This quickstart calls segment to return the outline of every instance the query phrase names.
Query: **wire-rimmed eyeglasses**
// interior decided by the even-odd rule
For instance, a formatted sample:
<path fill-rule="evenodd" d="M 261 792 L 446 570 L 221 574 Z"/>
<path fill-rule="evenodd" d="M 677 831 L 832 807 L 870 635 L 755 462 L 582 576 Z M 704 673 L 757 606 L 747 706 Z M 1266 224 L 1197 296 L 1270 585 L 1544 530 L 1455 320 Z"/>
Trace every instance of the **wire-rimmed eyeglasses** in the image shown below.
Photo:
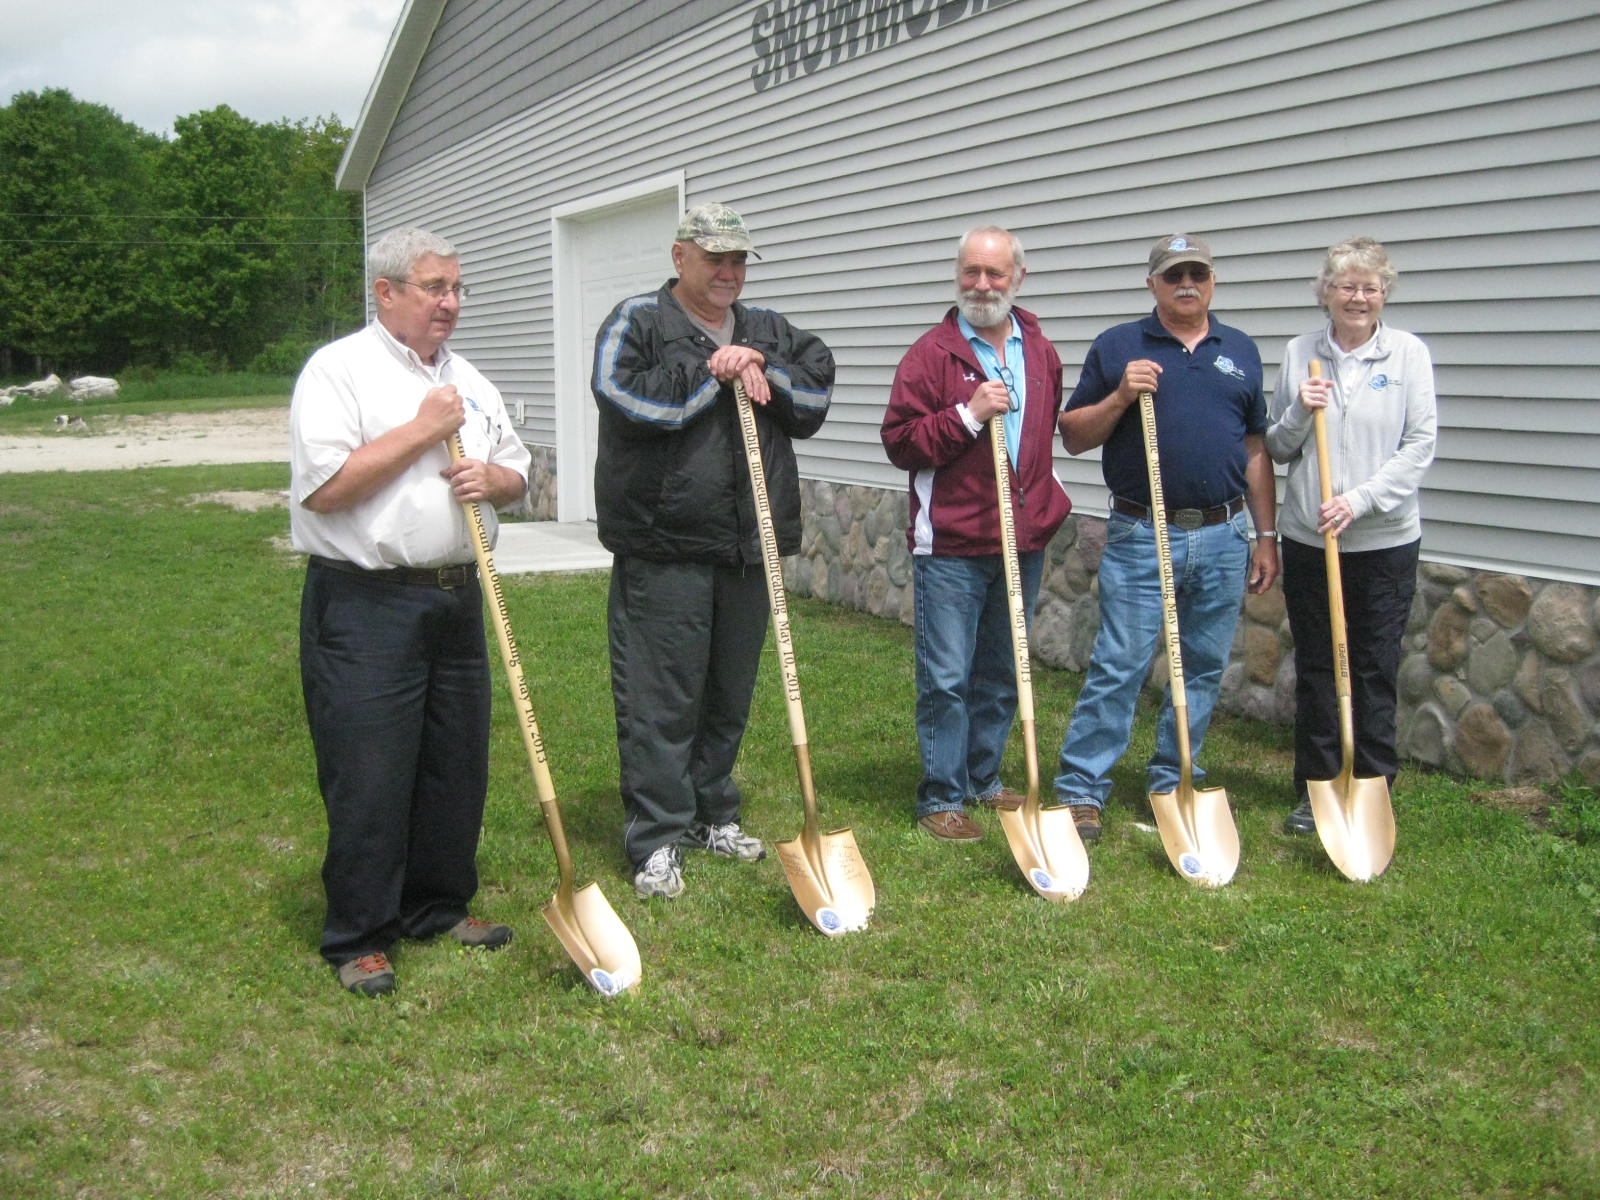
<path fill-rule="evenodd" d="M 417 288 L 436 301 L 442 300 L 447 294 L 454 295 L 459 301 L 470 295 L 470 287 L 463 283 L 448 285 L 441 280 L 428 283 L 419 283 L 408 280 L 391 278 L 390 282 L 397 285 Z"/>

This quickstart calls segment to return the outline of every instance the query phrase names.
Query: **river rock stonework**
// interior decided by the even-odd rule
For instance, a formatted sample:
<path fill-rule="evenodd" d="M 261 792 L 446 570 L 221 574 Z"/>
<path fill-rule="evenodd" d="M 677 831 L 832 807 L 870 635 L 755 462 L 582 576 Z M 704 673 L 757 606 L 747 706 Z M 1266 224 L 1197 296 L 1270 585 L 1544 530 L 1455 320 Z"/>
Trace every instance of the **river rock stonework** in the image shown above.
<path fill-rule="evenodd" d="M 1552 782 L 1575 770 L 1590 784 L 1600 784 L 1600 589 L 1424 562 L 1404 642 L 1400 679 L 1399 742 L 1403 756 L 1455 773 L 1514 783 Z M 804 530 L 800 552 L 785 562 L 789 590 L 900 621 L 912 622 L 911 557 L 906 545 L 907 499 L 903 492 L 803 479 Z M 1097 569 L 1105 540 L 1102 518 L 1070 516 L 1049 548 L 1030 643 L 1034 658 L 1046 666 L 1082 672 L 1087 667 L 1098 627 Z M 1277 586 L 1266 595 L 1246 599 L 1219 702 L 1221 709 L 1284 725 L 1293 724 L 1294 658 L 1283 597 Z M 1165 671 L 1156 671 L 1151 686 L 1164 686 Z"/>
<path fill-rule="evenodd" d="M 535 520 L 557 520 L 556 453 L 555 448 L 528 444 L 532 460 L 530 468 L 529 489 L 524 502 L 524 514 Z"/>

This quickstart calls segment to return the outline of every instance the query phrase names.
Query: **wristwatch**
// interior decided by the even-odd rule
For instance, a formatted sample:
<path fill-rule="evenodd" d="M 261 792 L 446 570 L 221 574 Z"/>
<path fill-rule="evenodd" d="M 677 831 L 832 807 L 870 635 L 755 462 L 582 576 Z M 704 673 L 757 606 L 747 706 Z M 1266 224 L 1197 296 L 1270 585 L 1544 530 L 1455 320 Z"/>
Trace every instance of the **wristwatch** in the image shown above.
<path fill-rule="evenodd" d="M 1274 530 L 1256 531 L 1256 536 L 1258 539 L 1263 538 L 1270 538 L 1275 541 L 1279 541 L 1279 534 L 1277 530 L 1273 529 Z"/>

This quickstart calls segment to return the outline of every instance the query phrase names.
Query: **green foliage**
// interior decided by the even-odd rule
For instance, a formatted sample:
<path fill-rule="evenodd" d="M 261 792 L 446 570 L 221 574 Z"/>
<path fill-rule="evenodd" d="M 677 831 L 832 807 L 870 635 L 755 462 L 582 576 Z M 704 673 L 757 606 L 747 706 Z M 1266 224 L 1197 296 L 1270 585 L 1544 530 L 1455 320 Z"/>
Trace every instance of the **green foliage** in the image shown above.
<path fill-rule="evenodd" d="M 361 324 L 362 258 L 359 195 L 337 193 L 332 180 L 351 130 L 333 118 L 262 125 L 223 106 L 177 118 L 171 140 L 146 134 L 102 106 L 77 101 L 62 88 L 16 95 L 0 115 L 0 238 L 12 249 L 14 268 L 30 285 L 29 304 L 0 308 L 0 363 L 36 360 L 47 371 L 113 373 L 133 362 L 213 371 L 252 364 L 271 349 L 276 354 L 263 369 L 290 356 L 284 346 L 326 340 Z"/>
<path fill-rule="evenodd" d="M 1600 1194 L 1600 851 L 1473 802 L 1471 785 L 1407 768 L 1394 794 L 1401 846 L 1386 875 L 1363 887 L 1336 874 L 1315 839 L 1283 835 L 1292 756 L 1287 731 L 1219 719 L 1206 741 L 1211 783 L 1227 787 L 1245 854 L 1233 884 L 1204 892 L 1177 878 L 1141 810 L 1152 714 L 1142 714 L 1082 899 L 1050 906 L 1023 884 L 992 814 L 981 843 L 948 847 L 912 829 L 916 766 L 910 633 L 896 624 L 797 601 L 795 639 L 824 828 L 852 827 L 879 893 L 869 930 L 825 940 L 798 914 L 779 865 L 689 858 L 686 895 L 671 904 L 634 901 L 621 854 L 602 574 L 508 579 L 506 593 L 580 879 L 595 880 L 640 943 L 645 975 L 637 992 L 607 1003 L 583 985 L 542 919 L 556 876 L 504 678 L 498 678 L 478 912 L 514 923 L 517 939 L 499 955 L 407 942 L 398 951 L 399 992 L 377 1003 L 342 994 L 317 955 L 323 820 L 300 699 L 296 650 L 300 563 L 283 549 L 284 508 L 234 509 L 218 493 L 282 494 L 283 467 L 261 466 L 0 477 L 0 541 L 7 547 L 7 617 L 0 629 L 0 895 L 0 1195 L 19 1198 L 172 1196 L 720 1200 L 911 1200 L 1005 1198 L 1595 1197 Z M 772 840 L 796 835 L 801 809 L 775 655 L 767 654 L 738 771 L 748 826 Z M 1049 763 L 1080 680 L 1044 669 L 1034 673 L 1042 757 Z M 1007 780 L 1023 779 L 1022 746 L 1012 745 Z"/>
<path fill-rule="evenodd" d="M 1595 788 L 1587 784 L 1575 772 L 1558 784 L 1560 799 L 1551 808 L 1551 827 L 1555 832 L 1586 845 L 1600 844 L 1600 797 Z"/>
<path fill-rule="evenodd" d="M 82 369 L 112 367 L 124 361 L 142 323 L 136 296 L 146 248 L 128 244 L 128 230 L 120 216 L 148 205 L 151 166 L 162 144 L 103 106 L 77 101 L 64 89 L 49 89 L 42 93 L 19 93 L 0 114 L 0 239 L 6 245 L 12 278 L 26 282 L 26 302 L 0 305 L 0 347 L 12 347 L 52 364 L 71 364 Z"/>
<path fill-rule="evenodd" d="M 251 371 L 266 374 L 296 376 L 312 353 L 322 343 L 317 339 L 297 334 L 291 334 L 266 347 L 251 360 L 249 366 Z"/>

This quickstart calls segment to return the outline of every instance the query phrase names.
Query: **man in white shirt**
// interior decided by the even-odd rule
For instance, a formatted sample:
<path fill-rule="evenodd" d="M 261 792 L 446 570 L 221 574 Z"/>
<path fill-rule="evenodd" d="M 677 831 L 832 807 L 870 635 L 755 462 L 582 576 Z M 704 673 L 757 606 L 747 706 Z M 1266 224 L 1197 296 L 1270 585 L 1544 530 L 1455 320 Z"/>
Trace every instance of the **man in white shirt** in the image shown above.
<path fill-rule="evenodd" d="M 498 390 L 445 343 L 455 327 L 464 295 L 456 249 L 424 229 L 402 228 L 385 235 L 368 252 L 377 319 L 365 329 L 325 346 L 305 365 L 291 402 L 291 531 L 294 548 L 310 555 L 301 608 L 301 681 L 330 831 L 322 875 L 328 904 L 320 949 L 348 990 L 372 997 L 394 990 L 389 952 L 396 940 L 446 934 L 465 945 L 496 950 L 511 940 L 510 927 L 469 918 L 467 908 L 478 887 L 475 858 L 487 786 L 490 679 L 479 581 L 463 502 L 484 501 L 491 510 L 517 503 L 526 492 L 530 455 L 515 433 Z M 459 428 L 467 457 L 451 465 L 445 440 Z M 492 513 L 485 513 L 491 539 L 498 528 Z"/>

